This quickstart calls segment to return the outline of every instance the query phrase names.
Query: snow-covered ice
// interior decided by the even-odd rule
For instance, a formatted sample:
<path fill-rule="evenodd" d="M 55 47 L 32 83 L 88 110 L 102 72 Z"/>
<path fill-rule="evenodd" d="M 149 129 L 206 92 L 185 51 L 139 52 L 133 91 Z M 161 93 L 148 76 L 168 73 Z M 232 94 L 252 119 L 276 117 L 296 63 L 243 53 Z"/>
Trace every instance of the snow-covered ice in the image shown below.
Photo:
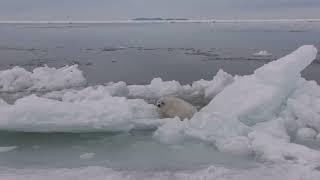
<path fill-rule="evenodd" d="M 12 105 L 3 105 L 0 109 L 0 130 L 8 130 L 32 132 L 81 132 L 104 131 L 128 131 L 135 127 L 134 123 L 143 124 L 144 120 L 148 120 L 148 127 L 153 122 L 158 123 L 158 121 L 152 121 L 152 119 L 158 119 L 158 111 L 154 105 L 148 104 L 142 100 L 138 99 L 127 99 L 123 97 L 113 97 L 106 94 L 104 97 L 98 100 L 85 100 L 69 102 L 70 101 L 60 101 L 39 97 L 32 95 L 19 99 Z"/>
<path fill-rule="evenodd" d="M 44 91 L 53 90 L 58 90 L 80 86 L 86 85 L 86 81 L 81 71 L 79 70 L 77 65 L 73 65 L 71 66 L 66 66 L 58 69 L 54 68 L 47 67 L 47 66 L 35 68 L 32 72 L 30 72 L 20 67 L 14 67 L 11 69 L 0 71 L 0 92 L 14 92 L 28 90 Z"/>

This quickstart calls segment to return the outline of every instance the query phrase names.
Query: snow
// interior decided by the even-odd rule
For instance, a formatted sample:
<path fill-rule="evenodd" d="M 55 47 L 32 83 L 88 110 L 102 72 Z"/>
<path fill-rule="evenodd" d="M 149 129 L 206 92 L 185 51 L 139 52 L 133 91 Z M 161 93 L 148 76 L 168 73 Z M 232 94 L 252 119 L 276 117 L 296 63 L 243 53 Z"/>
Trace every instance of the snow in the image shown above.
<path fill-rule="evenodd" d="M 255 56 L 272 56 L 272 54 L 265 50 L 262 50 L 258 52 L 253 54 Z"/>
<path fill-rule="evenodd" d="M 86 85 L 86 81 L 81 71 L 79 70 L 77 65 L 73 65 L 71 66 L 66 66 L 58 69 L 54 68 L 47 67 L 47 66 L 35 68 L 32 72 L 30 72 L 20 67 L 14 67 L 11 69 L 0 71 L 0 92 L 15 92 L 28 90 L 37 91 L 59 90 L 69 88 Z"/>
<path fill-rule="evenodd" d="M 0 153 L 9 152 L 18 148 L 17 146 L 10 146 L 6 147 L 0 147 Z"/>

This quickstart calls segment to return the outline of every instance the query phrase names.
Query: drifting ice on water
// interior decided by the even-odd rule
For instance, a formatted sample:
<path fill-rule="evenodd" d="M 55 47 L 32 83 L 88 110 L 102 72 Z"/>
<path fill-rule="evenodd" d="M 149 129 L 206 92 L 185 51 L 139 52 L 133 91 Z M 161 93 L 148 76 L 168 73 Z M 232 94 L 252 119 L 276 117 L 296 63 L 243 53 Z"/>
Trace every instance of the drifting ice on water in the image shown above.
<path fill-rule="evenodd" d="M 106 131 L 128 131 L 134 129 L 157 129 L 154 133 L 154 138 L 165 143 L 180 143 L 190 139 L 213 143 L 221 151 L 244 155 L 252 154 L 263 160 L 283 162 L 292 159 L 299 163 L 315 166 L 320 162 L 320 152 L 301 145 L 290 142 L 296 136 L 314 139 L 320 136 L 320 87 L 313 81 L 307 81 L 301 77 L 300 72 L 313 62 L 317 53 L 316 47 L 307 45 L 301 47 L 289 55 L 267 64 L 258 69 L 251 75 L 239 77 L 233 77 L 221 69 L 211 81 L 203 80 L 196 81 L 190 85 L 182 85 L 176 81 L 163 81 L 159 78 L 153 79 L 149 85 L 128 85 L 122 82 L 84 88 L 77 90 L 68 88 L 82 86 L 86 83 L 81 71 L 75 65 L 58 69 L 45 67 L 40 69 L 36 68 L 32 73 L 18 67 L 0 72 L 0 91 L 40 90 L 45 89 L 50 92 L 41 96 L 31 95 L 19 99 L 13 104 L 9 104 L 4 101 L 0 102 L 0 130 L 35 132 L 83 132 Z M 207 104 L 189 121 L 182 122 L 177 119 L 161 119 L 155 106 L 150 103 L 161 97 L 168 95 L 177 96 L 190 102 Z"/>

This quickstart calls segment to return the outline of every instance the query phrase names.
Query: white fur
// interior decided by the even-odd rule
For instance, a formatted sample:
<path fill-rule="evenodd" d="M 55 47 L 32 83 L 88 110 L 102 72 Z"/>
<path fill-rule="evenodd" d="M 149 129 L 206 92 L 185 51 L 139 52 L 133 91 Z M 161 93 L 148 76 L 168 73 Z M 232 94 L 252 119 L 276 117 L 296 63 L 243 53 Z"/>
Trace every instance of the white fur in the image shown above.
<path fill-rule="evenodd" d="M 194 106 L 187 102 L 183 100 L 176 97 L 169 96 L 167 97 L 163 97 L 158 100 L 156 104 L 159 108 L 162 115 L 166 117 L 173 118 L 177 116 L 182 120 L 188 118 L 186 119 L 191 119 L 194 113 L 198 111 L 197 110 Z"/>

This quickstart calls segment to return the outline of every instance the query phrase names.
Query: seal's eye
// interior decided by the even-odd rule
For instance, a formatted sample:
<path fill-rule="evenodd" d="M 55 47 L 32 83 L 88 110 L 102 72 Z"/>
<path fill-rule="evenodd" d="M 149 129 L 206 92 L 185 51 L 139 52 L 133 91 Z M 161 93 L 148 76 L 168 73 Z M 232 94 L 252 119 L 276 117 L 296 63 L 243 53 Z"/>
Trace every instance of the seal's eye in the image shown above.
<path fill-rule="evenodd" d="M 157 105 L 160 109 L 161 105 L 161 104 L 157 104 Z"/>
<path fill-rule="evenodd" d="M 161 102 L 161 105 L 165 105 L 165 103 L 163 102 Z"/>

